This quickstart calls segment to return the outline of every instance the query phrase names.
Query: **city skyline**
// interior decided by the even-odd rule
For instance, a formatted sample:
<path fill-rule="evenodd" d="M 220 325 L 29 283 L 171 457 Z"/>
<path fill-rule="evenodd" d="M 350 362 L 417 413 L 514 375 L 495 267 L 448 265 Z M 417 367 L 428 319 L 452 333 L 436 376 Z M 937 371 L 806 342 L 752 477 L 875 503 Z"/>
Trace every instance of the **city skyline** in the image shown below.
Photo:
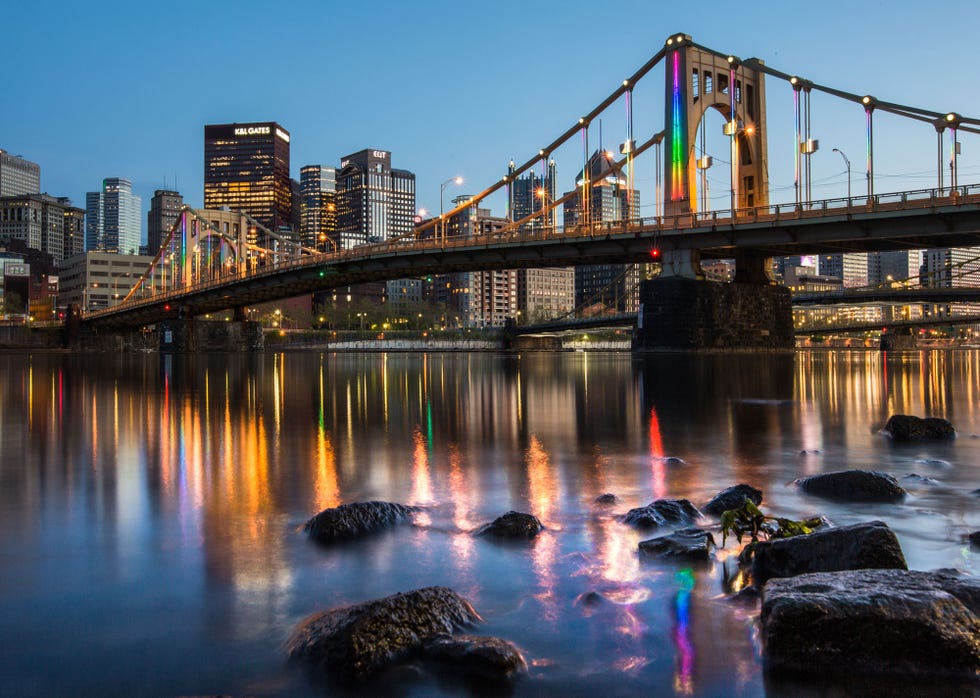
<path fill-rule="evenodd" d="M 55 108 L 57 97 L 41 94 L 0 114 L 1 148 L 41 165 L 41 190 L 82 203 L 85 194 L 107 177 L 129 178 L 146 211 L 154 189 L 176 189 L 192 207 L 203 205 L 201 128 L 207 124 L 271 120 L 281 124 L 292 133 L 291 178 L 306 164 L 338 165 L 342 155 L 371 147 L 394 152 L 401 166 L 417 174 L 417 207 L 437 211 L 441 182 L 460 175 L 465 180 L 452 194 L 476 193 L 506 174 L 508 161 L 524 162 L 653 55 L 671 32 L 684 31 L 700 43 L 744 57 L 757 56 L 776 69 L 796 72 L 816 82 L 905 104 L 978 116 L 980 97 L 963 89 L 955 66 L 969 64 L 970 31 L 980 11 L 966 2 L 954 3 L 938 14 L 907 2 L 891 3 L 887 12 L 830 2 L 812 16 L 786 11 L 783 3 L 760 3 L 756 16 L 733 23 L 723 13 L 648 7 L 639 2 L 621 5 L 629 26 L 643 26 L 642 37 L 625 36 L 622 20 L 596 30 L 591 4 L 545 4 L 515 12 L 481 13 L 473 32 L 454 31 L 472 11 L 436 1 L 409 8 L 391 2 L 326 10 L 307 3 L 276 9 L 293 45 L 344 38 L 346 27 L 370 27 L 372 49 L 353 59 L 328 59 L 310 64 L 281 51 L 268 59 L 256 58 L 247 38 L 266 29 L 249 3 L 201 8 L 177 2 L 172 16 L 192 18 L 176 50 L 149 51 L 135 28 L 151 20 L 153 9 L 137 7 L 121 16 L 105 4 L 95 9 L 64 5 L 42 42 L 35 8 L 8 9 L 11 24 L 28 28 L 4 39 L 12 54 L 37 58 L 9 72 L 11 94 L 70 69 L 97 76 L 110 57 L 119 54 L 112 80 L 94 81 L 92 94 L 79 97 L 77 109 Z M 814 125 L 822 149 L 813 159 L 814 197 L 846 194 L 847 176 L 835 148 L 850 154 L 854 193 L 864 192 L 865 125 L 862 110 L 819 95 L 814 98 Z M 930 125 L 900 123 L 888 115 L 876 121 L 876 190 L 928 188 L 936 182 L 936 139 Z M 791 116 L 791 89 L 769 80 L 770 176 L 773 202 L 792 201 Z M 651 85 L 637 92 L 633 110 L 637 140 L 663 127 L 662 78 L 655 76 Z M 616 105 L 589 133 L 593 143 L 613 150 L 624 138 L 624 119 Z M 980 138 L 964 134 L 959 166 L 961 183 L 980 179 Z M 636 187 L 643 193 L 643 215 L 653 215 L 653 161 L 637 160 Z M 567 180 L 582 161 L 573 148 L 556 154 L 559 179 Z M 727 167 L 711 173 L 713 208 L 725 208 Z M 79 55 L 53 38 L 85 29 L 89 50 Z M 724 156 L 719 114 L 708 127 L 708 154 Z M 896 45 L 943 51 L 942 60 L 927 60 L 911 51 L 895 52 Z M 203 57 L 215 40 L 228 47 L 220 60 L 209 64 Z M 590 49 L 582 55 L 581 36 L 598 31 L 609 40 L 588 42 Z M 506 202 L 500 196 L 489 201 L 494 214 L 504 215 Z M 187 99 L 207 86 L 209 100 Z M 896 139 L 909 151 L 894 153 Z"/>

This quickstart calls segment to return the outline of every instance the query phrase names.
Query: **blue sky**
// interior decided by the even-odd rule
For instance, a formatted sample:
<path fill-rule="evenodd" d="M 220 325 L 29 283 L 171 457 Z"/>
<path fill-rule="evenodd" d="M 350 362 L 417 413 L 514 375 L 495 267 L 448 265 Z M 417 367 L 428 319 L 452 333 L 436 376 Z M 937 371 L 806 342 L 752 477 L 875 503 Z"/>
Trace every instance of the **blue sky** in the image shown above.
<path fill-rule="evenodd" d="M 702 44 L 743 57 L 757 56 L 773 67 L 845 90 L 932 109 L 980 117 L 980 95 L 974 82 L 980 3 L 954 0 L 933 8 L 903 0 L 803 3 L 793 1 L 671 3 L 654 0 L 609 3 L 500 1 L 493 3 L 427 1 L 331 2 L 107 2 L 8 3 L 1 42 L 3 79 L 0 101 L 0 147 L 42 164 L 42 189 L 80 202 L 106 177 L 128 177 L 147 208 L 153 189 L 175 184 L 192 206 L 202 204 L 203 125 L 213 123 L 277 120 L 292 133 L 292 176 L 305 164 L 337 165 L 343 155 L 365 148 L 391 149 L 393 165 L 417 173 L 418 206 L 438 210 L 440 182 L 459 174 L 467 183 L 447 188 L 446 197 L 477 192 L 503 176 L 510 158 L 522 163 L 593 107 L 661 47 L 669 34 L 683 31 Z M 822 144 L 813 161 L 814 197 L 833 197 L 847 192 L 843 161 L 831 148 L 838 147 L 851 157 L 855 194 L 864 190 L 865 117 L 860 109 L 817 94 L 813 98 L 813 134 Z M 875 120 L 877 191 L 935 186 L 936 137 L 933 128 L 882 115 Z M 768 82 L 771 201 L 793 201 L 792 96 L 788 86 Z M 633 132 L 639 142 L 663 127 L 662 70 L 658 68 L 636 89 Z M 959 183 L 980 182 L 980 136 L 963 135 Z M 603 119 L 603 144 L 611 149 L 625 137 L 625 108 L 617 103 Z M 582 152 L 577 145 L 557 154 L 560 188 L 570 189 Z M 636 175 L 646 214 L 653 215 L 653 164 L 638 161 Z M 726 158 L 720 115 L 709 121 L 708 151 L 718 163 Z M 713 208 L 727 208 L 727 166 L 711 171 Z M 598 144 L 596 127 L 589 142 Z"/>

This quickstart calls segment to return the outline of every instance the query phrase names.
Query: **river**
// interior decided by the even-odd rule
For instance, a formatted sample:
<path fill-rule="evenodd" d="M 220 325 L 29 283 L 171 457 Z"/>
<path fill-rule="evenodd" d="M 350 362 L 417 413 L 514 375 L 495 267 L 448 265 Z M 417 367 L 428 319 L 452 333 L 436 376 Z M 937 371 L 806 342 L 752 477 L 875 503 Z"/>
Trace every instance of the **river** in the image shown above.
<path fill-rule="evenodd" d="M 516 696 L 668 695 L 729 696 L 826 695 L 833 686 L 770 680 L 761 669 L 754 608 L 725 600 L 737 550 L 730 541 L 713 566 L 693 570 L 637 557 L 637 542 L 650 537 L 622 525 L 616 516 L 661 497 L 687 498 L 700 506 L 726 486 L 744 481 L 764 490 L 764 511 L 795 518 L 821 514 L 840 525 L 881 518 L 896 531 L 911 569 L 955 567 L 976 575 L 980 557 L 962 538 L 980 527 L 980 424 L 980 352 L 964 350 L 898 353 L 824 350 L 781 355 L 649 356 L 609 353 L 362 353 L 280 353 L 187 357 L 149 355 L 0 355 L 0 696 L 293 696 L 356 695 L 285 659 L 282 646 L 296 622 L 315 611 L 429 585 L 447 585 L 468 598 L 486 621 L 476 632 L 509 639 L 525 652 L 531 671 L 513 689 Z M 325 507 L 371 498 L 421 505 L 424 512 L 411 524 L 353 544 L 327 549 L 308 542 L 301 526 Z M 880 469 L 894 474 L 911 494 L 902 504 L 848 505 L 807 497 L 788 485 L 797 477 L 847 468 Z M 947 417 L 958 430 L 957 441 L 897 448 L 877 431 L 895 413 Z M 501 545 L 471 536 L 470 531 L 511 509 L 535 513 L 548 530 L 527 546 Z M 412 673 L 369 689 L 402 697 L 488 693 L 487 687 Z M 620 499 L 610 510 L 595 505 L 595 497 L 609 491 Z M 582 604 L 589 591 L 603 595 L 603 604 Z"/>

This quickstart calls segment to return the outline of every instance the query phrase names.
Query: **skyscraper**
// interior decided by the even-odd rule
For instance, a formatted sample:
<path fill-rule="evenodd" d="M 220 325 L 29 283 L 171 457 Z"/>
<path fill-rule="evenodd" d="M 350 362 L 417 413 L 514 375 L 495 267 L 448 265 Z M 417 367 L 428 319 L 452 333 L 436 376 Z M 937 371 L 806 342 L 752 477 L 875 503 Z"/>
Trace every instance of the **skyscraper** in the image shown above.
<path fill-rule="evenodd" d="M 569 313 L 574 307 L 575 271 L 573 267 L 554 267 L 537 269 L 522 269 L 517 271 L 517 308 L 520 322 L 533 322 L 549 320 Z M 533 170 L 521 177 L 513 179 L 509 191 L 510 218 L 517 222 L 555 202 L 557 187 L 557 173 L 555 163 L 550 161 L 545 176 L 537 175 Z M 521 231 L 526 232 L 552 227 L 558 218 L 553 210 L 519 226 Z M 514 163 L 510 163 L 510 175 L 514 170 Z"/>
<path fill-rule="evenodd" d="M 382 150 L 366 149 L 342 158 L 341 170 L 337 174 L 338 246 L 343 249 L 349 249 L 359 244 L 371 241 L 379 241 L 410 234 L 414 231 L 415 201 L 415 175 L 408 171 L 391 168 L 391 152 Z"/>
<path fill-rule="evenodd" d="M 183 198 L 179 192 L 168 190 L 156 190 L 150 202 L 150 209 L 147 215 L 147 253 L 153 257 L 159 250 L 171 228 L 179 216 L 183 205 Z"/>
<path fill-rule="evenodd" d="M 582 224 L 619 221 L 638 217 L 640 208 L 639 191 L 627 189 L 625 180 L 615 173 L 601 176 L 608 168 L 606 152 L 596 151 L 576 178 L 576 189 L 581 191 L 586 173 L 590 184 L 590 196 L 584 202 L 581 195 L 572 197 L 564 205 L 564 223 L 566 227 Z M 577 267 L 575 273 L 575 305 L 591 304 L 620 312 L 631 312 L 638 309 L 639 265 L 606 264 L 602 265 L 585 265 Z"/>
<path fill-rule="evenodd" d="M 139 253 L 141 241 L 141 198 L 133 194 L 130 180 L 121 178 L 108 178 L 103 181 L 101 191 L 86 193 L 86 251 L 97 251 L 133 255 Z"/>
<path fill-rule="evenodd" d="M 208 209 L 227 207 L 234 211 L 242 211 L 268 229 L 275 231 L 291 223 L 290 154 L 290 133 L 274 121 L 258 123 L 211 125 L 205 125 L 204 162 L 204 206 Z M 265 233 L 258 231 L 257 241 L 260 246 L 271 246 Z"/>
<path fill-rule="evenodd" d="M 21 157 L 12 155 L 0 148 L 0 197 L 17 196 L 40 193 L 40 166 Z"/>
<path fill-rule="evenodd" d="M 80 237 L 80 223 L 83 211 L 72 206 L 69 199 L 52 197 L 46 194 L 33 194 L 0 198 L 0 242 L 19 241 L 27 248 L 44 252 L 51 255 L 55 263 L 59 263 L 64 257 L 71 256 Z"/>
<path fill-rule="evenodd" d="M 303 246 L 329 252 L 336 244 L 337 228 L 336 183 L 336 169 L 319 165 L 307 165 L 300 169 L 300 241 Z"/>

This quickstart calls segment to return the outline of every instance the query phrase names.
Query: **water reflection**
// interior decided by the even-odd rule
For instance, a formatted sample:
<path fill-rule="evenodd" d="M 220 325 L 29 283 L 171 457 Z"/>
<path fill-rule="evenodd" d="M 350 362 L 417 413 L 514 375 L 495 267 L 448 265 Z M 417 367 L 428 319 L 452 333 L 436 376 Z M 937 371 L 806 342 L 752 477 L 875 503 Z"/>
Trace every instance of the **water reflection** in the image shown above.
<path fill-rule="evenodd" d="M 627 509 L 663 497 L 686 497 L 699 504 L 739 480 L 763 488 L 770 511 L 796 514 L 813 506 L 845 523 L 865 513 L 803 499 L 785 484 L 802 475 L 869 464 L 900 474 L 925 468 L 943 486 L 917 494 L 904 506 L 875 512 L 894 525 L 913 567 L 975 566 L 958 539 L 963 529 L 980 526 L 969 491 L 976 488 L 980 425 L 980 352 L 889 354 L 827 351 L 781 356 L 671 356 L 640 359 L 616 355 L 287 355 L 212 357 L 0 357 L 0 552 L 13 561 L 0 579 L 1 633 L 30 639 L 0 660 L 0 676 L 29 676 L 59 694 L 79 680 L 121 695 L 139 695 L 140 676 L 160 676 L 144 695 L 200 694 L 210 691 L 256 694 L 239 677 L 268 677 L 281 669 L 278 645 L 292 621 L 321 606 L 376 597 L 420 585 L 447 584 L 476 599 L 493 632 L 517 640 L 535 659 L 555 657 L 556 676 L 583 666 L 614 667 L 648 693 L 669 684 L 675 693 L 725 695 L 721 682 L 736 673 L 748 693 L 761 690 L 761 678 L 744 633 L 725 631 L 736 613 L 710 604 L 725 582 L 722 569 L 686 574 L 636 557 L 638 535 L 617 518 Z M 329 552 L 306 545 L 298 527 L 314 512 L 346 502 L 375 498 L 423 505 L 420 526 Z M 875 433 L 891 413 L 945 415 L 961 432 L 955 445 L 896 449 Z M 91 640 L 59 680 L 34 674 L 76 645 L 23 621 L 40 608 L 52 613 L 68 604 Z M 512 508 L 536 514 L 549 529 L 532 545 L 511 549 L 473 538 L 472 529 Z M 134 684 L 123 687 L 108 666 L 134 666 Z M 617 494 L 620 503 L 603 510 L 593 500 L 605 491 Z M 586 608 L 573 603 L 593 591 L 607 602 Z M 207 663 L 214 647 L 228 661 Z M 193 677 L 207 674 L 216 680 L 194 684 Z"/>

